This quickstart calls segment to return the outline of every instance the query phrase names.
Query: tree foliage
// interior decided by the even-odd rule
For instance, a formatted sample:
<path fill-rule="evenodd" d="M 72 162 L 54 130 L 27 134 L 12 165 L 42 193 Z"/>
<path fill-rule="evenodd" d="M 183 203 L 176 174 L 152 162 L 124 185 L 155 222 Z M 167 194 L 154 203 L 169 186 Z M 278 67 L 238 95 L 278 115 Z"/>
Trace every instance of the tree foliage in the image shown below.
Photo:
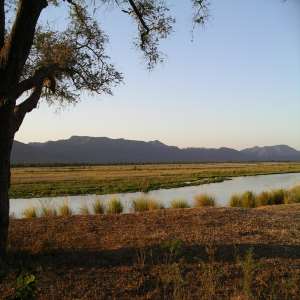
<path fill-rule="evenodd" d="M 41 96 L 51 103 L 57 101 L 61 103 L 77 102 L 82 91 L 101 94 L 112 94 L 112 88 L 123 80 L 123 76 L 110 61 L 110 57 L 106 53 L 106 46 L 109 40 L 98 21 L 98 12 L 105 6 L 113 6 L 129 16 L 136 25 L 138 34 L 133 42 L 143 53 L 149 68 L 153 68 L 156 64 L 162 61 L 163 56 L 159 49 L 160 41 L 168 37 L 172 30 L 175 19 L 170 13 L 169 5 L 163 0 L 47 0 L 0 0 L 1 12 L 0 37 L 1 55 L 0 72 L 10 78 L 7 82 L 8 90 L 2 93 L 2 101 L 7 101 L 7 97 L 16 104 L 18 98 L 25 94 L 30 97 L 19 105 L 15 105 L 16 118 L 20 120 L 16 127 L 16 131 L 22 122 L 25 114 L 35 108 Z M 65 27 L 60 31 L 46 22 L 37 22 L 41 18 L 46 18 L 47 12 L 41 16 L 41 12 L 51 6 L 62 10 L 67 10 L 68 16 Z M 189 0 L 194 11 L 194 24 L 203 24 L 207 16 L 208 4 L 206 0 Z"/>

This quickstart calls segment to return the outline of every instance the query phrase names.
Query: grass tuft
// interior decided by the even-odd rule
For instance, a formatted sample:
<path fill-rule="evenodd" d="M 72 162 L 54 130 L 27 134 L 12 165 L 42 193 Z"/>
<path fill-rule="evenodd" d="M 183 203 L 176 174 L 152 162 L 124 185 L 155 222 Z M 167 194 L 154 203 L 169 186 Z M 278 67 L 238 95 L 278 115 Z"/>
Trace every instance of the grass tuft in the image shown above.
<path fill-rule="evenodd" d="M 107 208 L 107 213 L 110 214 L 119 214 L 123 212 L 123 206 L 120 200 L 116 198 L 112 198 L 108 203 Z"/>
<path fill-rule="evenodd" d="M 133 200 L 132 205 L 134 211 L 137 212 L 141 212 L 153 210 L 162 209 L 163 207 L 161 203 L 155 199 L 147 197 L 148 196 L 141 196 Z"/>
<path fill-rule="evenodd" d="M 61 205 L 58 209 L 58 214 L 59 216 L 63 216 L 68 217 L 66 216 L 71 216 L 73 215 L 73 211 L 72 210 L 67 202 L 65 202 L 65 203 Z"/>
<path fill-rule="evenodd" d="M 103 214 L 105 209 L 103 203 L 102 204 L 101 200 L 97 199 L 93 204 L 93 210 L 94 214 Z"/>
<path fill-rule="evenodd" d="M 177 209 L 181 208 L 185 209 L 183 208 L 190 208 L 190 207 L 188 203 L 185 199 L 175 199 L 171 201 L 171 208 Z"/>
<path fill-rule="evenodd" d="M 239 207 L 248 208 L 252 208 L 256 207 L 256 197 L 254 193 L 250 191 L 247 191 L 241 194 L 235 194 L 231 196 L 230 203 L 229 203 L 231 207 Z"/>
<path fill-rule="evenodd" d="M 254 193 L 250 191 L 246 191 L 241 195 L 242 207 L 247 208 L 252 208 L 256 207 L 256 198 Z"/>
<path fill-rule="evenodd" d="M 88 209 L 87 205 L 82 205 L 80 209 L 80 214 L 83 215 L 89 215 L 90 214 L 89 207 Z"/>
<path fill-rule="evenodd" d="M 287 193 L 286 191 L 284 202 L 285 203 L 287 204 L 300 203 L 300 185 L 298 186 L 296 186 L 288 191 Z"/>
<path fill-rule="evenodd" d="M 242 205 L 241 196 L 238 194 L 233 194 L 230 199 L 229 203 L 230 207 L 242 207 Z"/>
<path fill-rule="evenodd" d="M 26 218 L 36 218 L 38 217 L 37 208 L 35 207 L 30 207 L 26 208 L 23 212 L 23 216 Z"/>
<path fill-rule="evenodd" d="M 53 217 L 57 216 L 57 212 L 55 208 L 49 206 L 43 205 L 42 204 L 41 211 L 41 217 Z"/>
<path fill-rule="evenodd" d="M 215 198 L 213 196 L 206 194 L 198 194 L 200 195 L 196 195 L 194 199 L 195 207 L 215 207 Z"/>
<path fill-rule="evenodd" d="M 259 206 L 263 206 L 270 205 L 271 199 L 270 201 L 271 197 L 271 196 L 270 192 L 264 191 L 263 192 L 257 195 L 256 200 L 256 205 Z"/>

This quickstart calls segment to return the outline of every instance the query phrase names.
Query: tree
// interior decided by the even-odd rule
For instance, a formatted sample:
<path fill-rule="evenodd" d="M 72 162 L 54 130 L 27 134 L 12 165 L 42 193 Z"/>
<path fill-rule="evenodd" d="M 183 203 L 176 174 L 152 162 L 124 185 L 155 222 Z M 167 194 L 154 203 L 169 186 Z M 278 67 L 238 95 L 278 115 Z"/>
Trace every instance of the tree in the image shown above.
<path fill-rule="evenodd" d="M 167 38 L 171 32 L 174 21 L 164 0 L 0 0 L 0 169 L 0 256 L 4 258 L 8 235 L 9 215 L 10 155 L 15 134 L 19 129 L 26 115 L 37 107 L 40 99 L 44 99 L 51 104 L 55 102 L 70 103 L 78 101 L 81 91 L 111 94 L 113 87 L 121 82 L 123 77 L 110 62 L 110 58 L 105 54 L 105 48 L 108 38 L 100 28 L 96 18 L 99 5 L 113 5 L 132 18 L 136 25 L 138 34 L 134 42 L 145 56 L 149 69 L 162 60 L 162 56 L 158 48 L 160 40 Z M 68 21 L 66 27 L 62 30 L 55 30 L 45 22 L 39 23 L 42 11 L 51 6 L 68 11 Z M 207 16 L 207 0 L 190 0 L 194 9 L 194 23 L 203 24 Z M 47 18 L 45 12 L 42 18 Z"/>

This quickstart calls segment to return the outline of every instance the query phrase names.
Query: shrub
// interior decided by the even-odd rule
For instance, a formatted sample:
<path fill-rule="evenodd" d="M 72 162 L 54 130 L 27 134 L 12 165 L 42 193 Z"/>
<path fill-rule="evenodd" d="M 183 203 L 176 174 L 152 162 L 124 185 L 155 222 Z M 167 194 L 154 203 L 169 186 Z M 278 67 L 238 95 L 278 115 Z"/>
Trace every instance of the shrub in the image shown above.
<path fill-rule="evenodd" d="M 174 209 L 183 208 L 188 208 L 190 207 L 186 200 L 182 199 L 175 199 L 171 201 L 171 208 L 176 208 Z"/>
<path fill-rule="evenodd" d="M 120 200 L 116 198 L 112 198 L 108 203 L 107 209 L 107 213 L 112 214 L 119 214 L 123 212 L 123 206 Z"/>
<path fill-rule="evenodd" d="M 65 202 L 65 203 L 58 208 L 58 212 L 59 216 L 66 216 L 64 217 L 71 216 L 73 214 L 72 210 L 68 204 L 68 203 Z"/>
<path fill-rule="evenodd" d="M 242 207 L 247 208 L 252 208 L 256 207 L 256 198 L 253 192 L 249 191 L 245 191 L 241 196 L 241 199 Z"/>
<path fill-rule="evenodd" d="M 237 194 L 235 194 L 231 196 L 229 204 L 232 207 L 242 207 L 242 205 L 241 196 Z"/>
<path fill-rule="evenodd" d="M 207 194 L 199 194 L 201 195 L 196 195 L 194 199 L 195 205 L 197 207 L 214 207 L 215 205 L 215 199 L 214 197 Z"/>
<path fill-rule="evenodd" d="M 37 208 L 33 207 L 28 207 L 30 208 L 26 208 L 23 212 L 23 216 L 26 218 L 37 218 L 38 216 L 37 212 Z"/>
<path fill-rule="evenodd" d="M 96 214 L 103 214 L 105 209 L 104 208 L 104 207 L 103 203 L 99 200 L 97 199 L 93 204 L 93 212 Z"/>
<path fill-rule="evenodd" d="M 133 210 L 136 212 L 140 212 L 152 210 L 161 209 L 163 208 L 162 204 L 160 203 L 156 200 L 152 198 L 149 198 L 145 196 L 141 196 L 141 197 L 135 199 L 132 203 Z"/>

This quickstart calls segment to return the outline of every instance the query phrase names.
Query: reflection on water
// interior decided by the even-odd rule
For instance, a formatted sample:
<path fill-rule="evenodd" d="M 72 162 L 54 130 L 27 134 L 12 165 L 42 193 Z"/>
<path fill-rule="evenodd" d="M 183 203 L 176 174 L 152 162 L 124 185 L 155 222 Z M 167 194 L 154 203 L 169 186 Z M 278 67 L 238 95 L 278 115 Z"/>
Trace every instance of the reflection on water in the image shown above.
<path fill-rule="evenodd" d="M 182 198 L 187 200 L 192 206 L 194 196 L 200 193 L 206 193 L 216 196 L 217 204 L 221 206 L 226 206 L 231 195 L 235 193 L 239 193 L 250 190 L 256 193 L 266 190 L 281 188 L 290 188 L 300 183 L 300 173 L 290 173 L 288 174 L 262 175 L 256 176 L 236 177 L 231 180 L 218 183 L 214 183 L 197 186 L 193 186 L 169 189 L 164 189 L 151 191 L 147 194 L 162 202 L 167 208 L 171 200 L 175 198 Z M 103 195 L 85 195 L 49 198 L 21 199 L 10 199 L 10 213 L 15 215 L 17 217 L 21 217 L 23 210 L 28 207 L 31 206 L 41 207 L 42 204 L 51 205 L 56 207 L 67 201 L 75 213 L 78 213 L 80 209 L 84 204 L 91 208 L 94 200 L 99 199 L 106 201 L 114 197 L 119 198 L 123 203 L 126 212 L 131 211 L 131 201 L 143 193 L 138 192 L 136 193 L 130 193 Z"/>

